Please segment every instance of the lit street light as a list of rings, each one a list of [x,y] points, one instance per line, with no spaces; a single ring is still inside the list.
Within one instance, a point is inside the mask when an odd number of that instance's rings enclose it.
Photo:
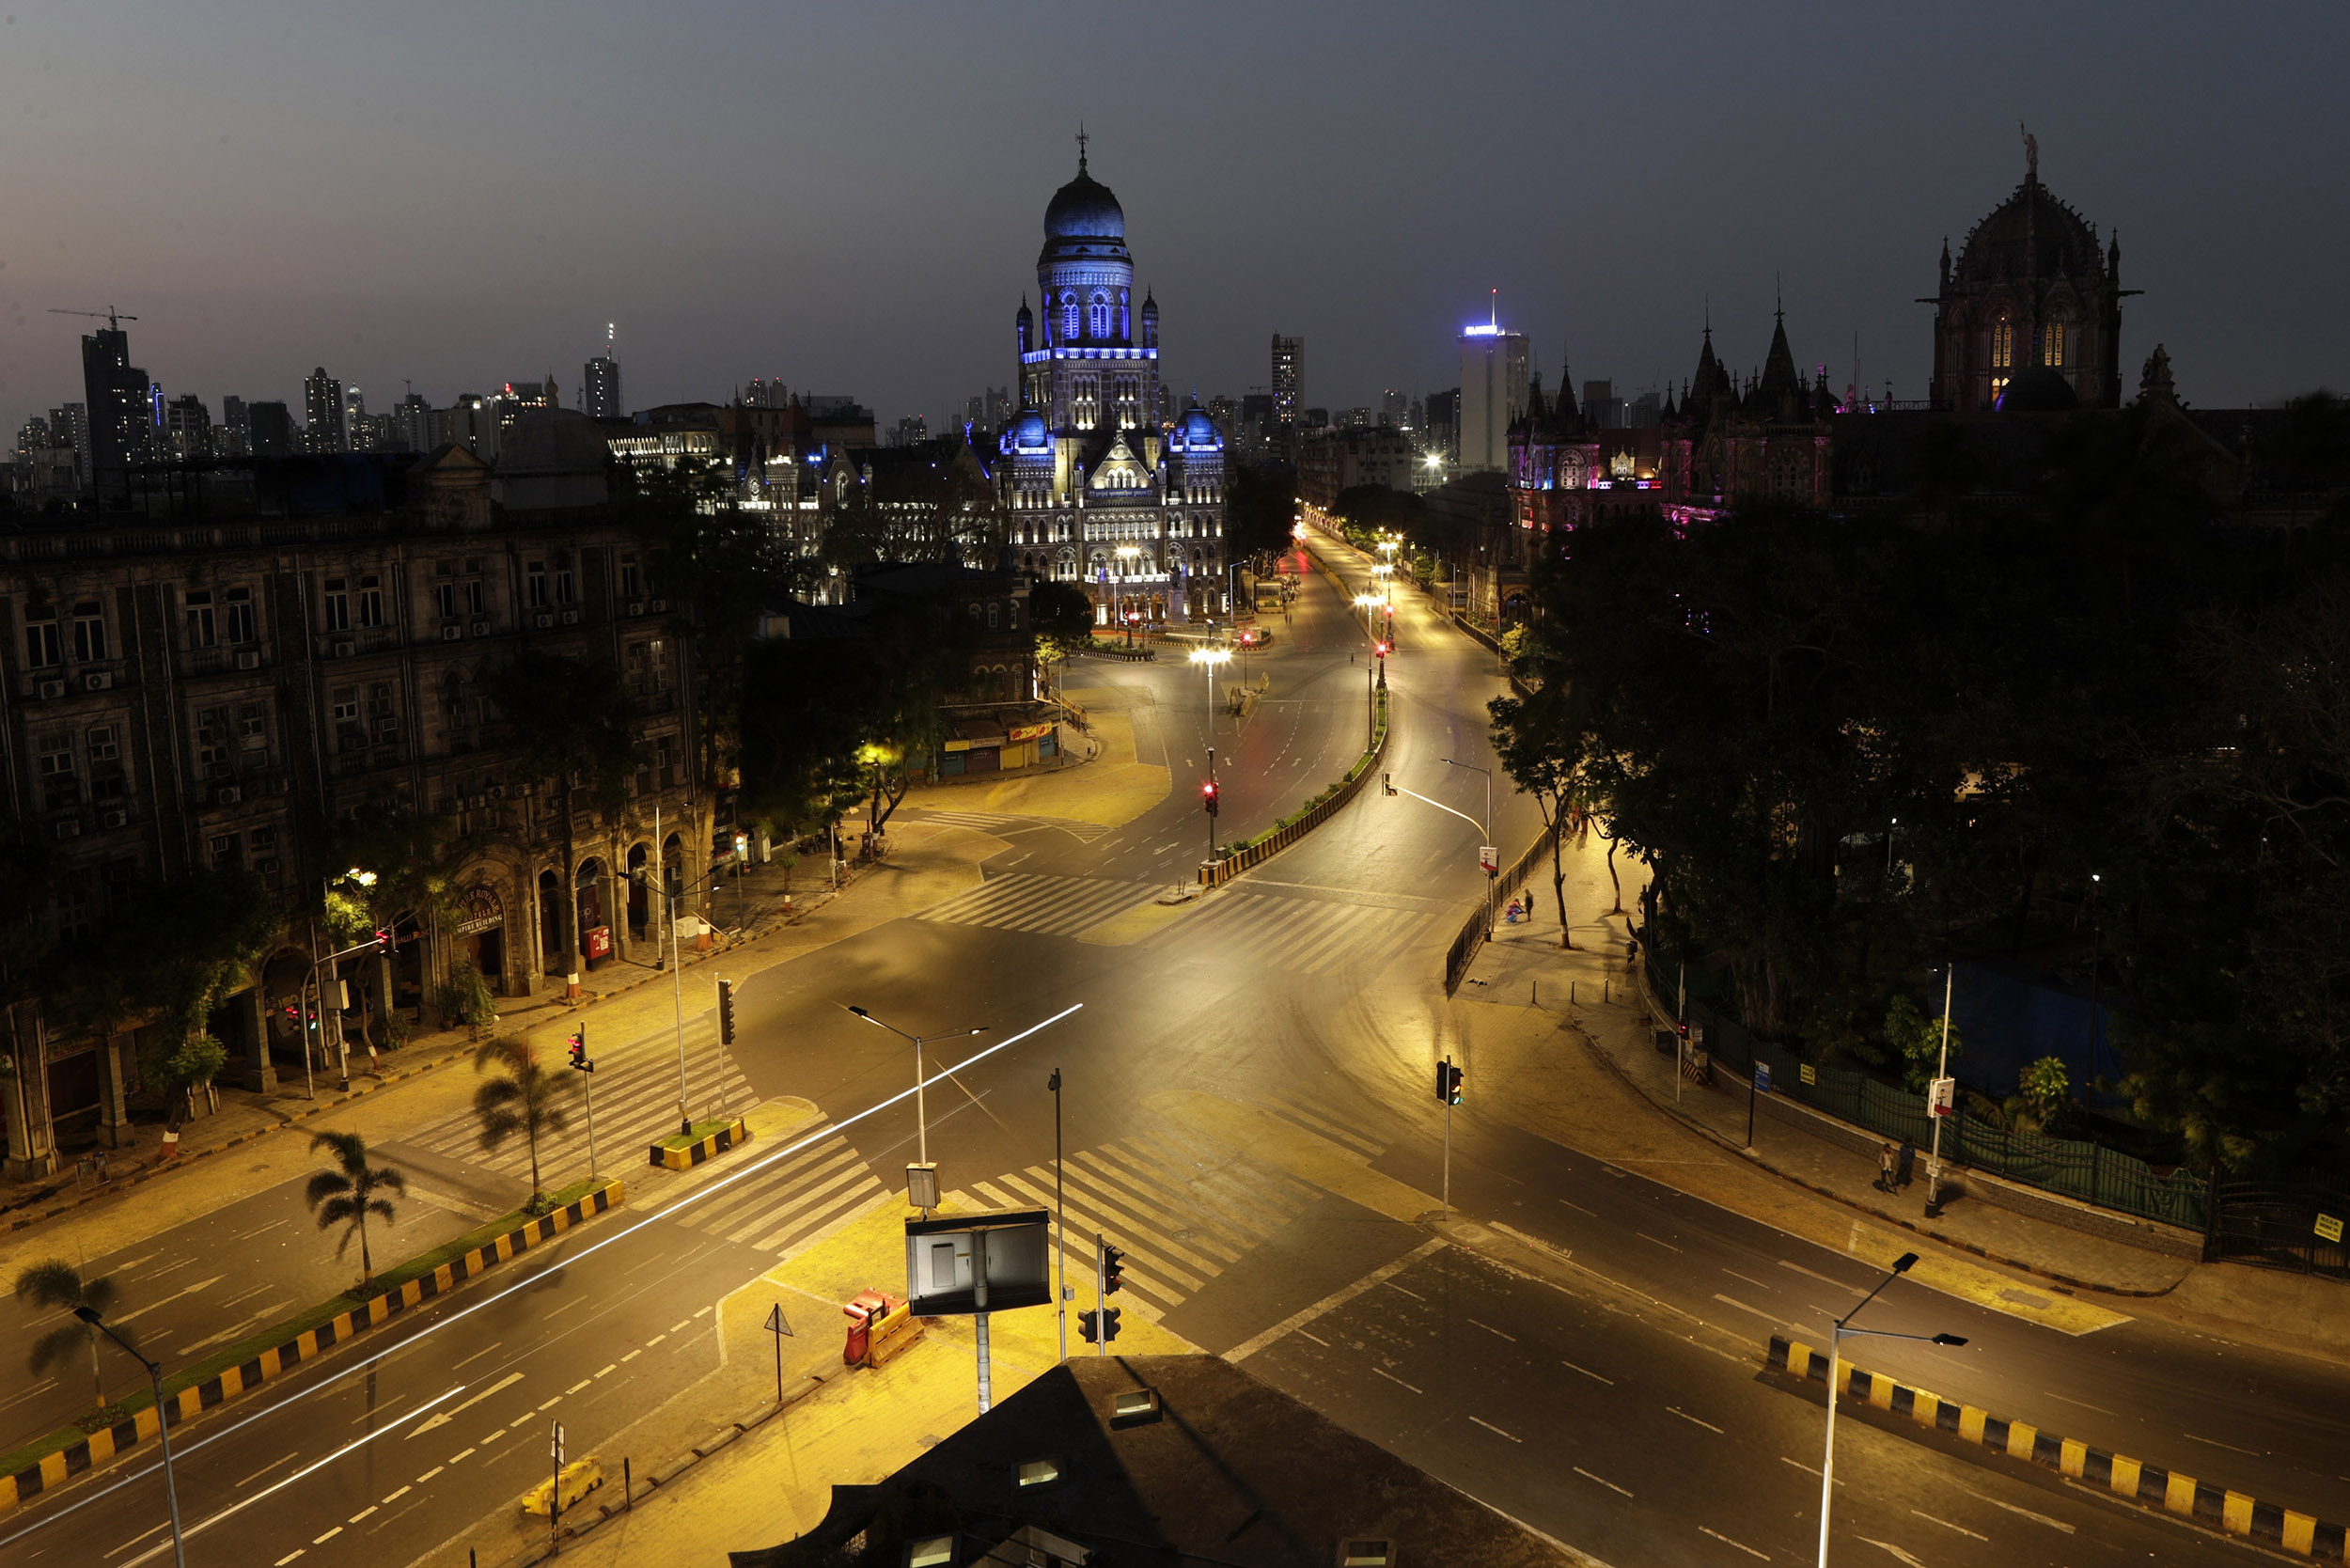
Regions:
[[[1120,544],[1113,550],[1121,566],[1120,579],[1129,579],[1134,575],[1135,564],[1142,553],[1139,547],[1132,544]],[[1128,647],[1133,647],[1135,622],[1137,618],[1136,614],[1121,610],[1121,618],[1126,623]],[[1121,604],[1128,595],[1120,593]]]
[[[922,1053],[924,1045],[936,1040],[972,1036],[983,1032],[983,1027],[962,1029],[923,1037],[909,1034],[877,1018],[862,1006],[850,1005],[848,1011],[868,1022],[889,1031],[911,1043],[915,1046],[917,1121],[917,1158],[921,1165],[928,1167],[926,1109],[924,1097],[925,1080]],[[924,1205],[924,1215],[928,1218],[928,1206]]]
[[[1208,707],[1207,715],[1209,735],[1213,740],[1214,730],[1214,686],[1217,669],[1230,661],[1232,655],[1229,648],[1202,647],[1190,651],[1189,661],[1204,667],[1208,677]]]
[[[1925,1335],[1848,1327],[1851,1320],[1897,1277],[1906,1273],[1919,1260],[1916,1253],[1904,1253],[1895,1260],[1888,1274],[1856,1306],[1834,1323],[1831,1331],[1831,1354],[1827,1390],[1827,1415],[1825,1447],[1824,1455],[1820,1529],[1817,1559],[1818,1568],[1827,1568],[1830,1510],[1832,1497],[1834,1436],[1841,1355],[1841,1338],[1850,1335],[1905,1340],[1952,1347],[1963,1346],[1967,1342],[1964,1337],[1942,1333]]]
[[[170,1445],[160,1364],[146,1357],[103,1321],[100,1312],[87,1305],[74,1306],[73,1314],[86,1325],[99,1330],[149,1371],[153,1391],[170,1519],[174,1555],[178,1568],[185,1568],[184,1548]]]

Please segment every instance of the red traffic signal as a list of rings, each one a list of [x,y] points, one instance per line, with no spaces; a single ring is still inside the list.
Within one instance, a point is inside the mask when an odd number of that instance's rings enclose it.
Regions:
[[[1124,1255],[1120,1249],[1104,1244],[1102,1252],[1102,1292],[1104,1295],[1115,1293],[1122,1287],[1122,1260]]]
[[[1374,644],[1374,651],[1379,657],[1384,659],[1391,650],[1391,644],[1383,640]]]
[[[387,955],[393,951],[395,944],[393,933],[387,928],[378,928],[374,933],[374,942],[379,954]]]
[[[1207,814],[1213,816],[1218,814],[1219,805],[1219,785],[1214,781],[1209,781],[1202,784],[1202,795],[1203,807]]]
[[[593,1063],[588,1058],[584,1026],[568,1039],[569,1065],[573,1069],[585,1072],[594,1071]]]

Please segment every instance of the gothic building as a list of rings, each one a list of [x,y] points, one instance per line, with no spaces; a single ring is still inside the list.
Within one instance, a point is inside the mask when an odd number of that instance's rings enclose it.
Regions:
[[[1936,306],[1931,405],[1936,411],[1966,413],[1985,411],[2054,412],[2076,407],[2117,409],[2122,387],[2120,339],[2122,299],[2138,291],[2120,288],[2118,235],[2100,247],[2096,228],[2038,180],[2036,144],[2027,138],[2027,176],[2011,196],[1968,233],[1954,264],[1946,240],[1941,258],[1939,292],[1927,302]]]
[[[1230,565],[1222,542],[1227,459],[1223,436],[1196,400],[1170,422],[1161,420],[1158,306],[1148,295],[1136,306],[1121,207],[1108,189],[1089,176],[1082,149],[1078,175],[1057,192],[1044,213],[1044,243],[1038,261],[1039,308],[1023,300],[1015,321],[1022,408],[1000,434],[995,478],[1010,520],[1011,552],[1023,569],[1043,577],[1082,584],[1093,601],[1097,623],[1208,619],[1230,609]]]

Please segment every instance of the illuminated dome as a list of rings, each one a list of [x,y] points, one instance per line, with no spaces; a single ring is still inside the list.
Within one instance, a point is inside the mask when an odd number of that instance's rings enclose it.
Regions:
[[[1124,239],[1123,211],[1111,191],[1086,173],[1082,162],[1078,175],[1058,191],[1049,204],[1043,220],[1046,239]]]
[[[1210,416],[1195,402],[1184,415],[1179,428],[1181,440],[1187,447],[1197,450],[1214,450],[1221,445],[1221,436]]]
[[[1042,448],[1049,445],[1050,437],[1047,424],[1042,413],[1032,408],[1022,412],[1004,434],[1004,450]]]

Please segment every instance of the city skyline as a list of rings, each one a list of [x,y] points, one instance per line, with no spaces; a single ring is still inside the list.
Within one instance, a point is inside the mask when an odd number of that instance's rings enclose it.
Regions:
[[[1126,198],[1184,347],[1168,384],[1238,397],[1265,385],[1268,334],[1302,335],[1312,353],[1304,406],[1376,405],[1383,387],[1450,385],[1455,336],[1497,288],[1505,324],[1528,336],[1538,374],[1610,378],[1626,396],[1688,375],[1706,317],[1733,372],[1760,366],[1780,292],[1799,361],[1862,383],[1921,396],[1930,368],[1934,257],[2021,178],[2020,119],[2041,140],[2047,186],[2123,238],[2133,287],[2122,353],[2131,366],[2166,342],[2186,395],[2206,406],[2263,402],[2333,379],[2350,336],[2317,314],[2345,207],[2335,170],[2295,171],[2274,149],[2339,140],[2344,111],[2324,90],[2321,47],[2280,52],[2217,21],[2175,16],[2127,40],[2062,18],[2030,24],[2044,46],[2012,66],[1994,24],[1950,44],[1922,18],[1762,24],[1724,11],[1667,95],[1613,72],[1559,99],[1533,77],[1514,94],[1483,86],[1499,55],[1653,58],[1671,36],[1636,23],[1494,7],[1475,28],[1393,11],[1377,50],[1324,39],[1313,16],[1219,12],[1251,39],[1206,86],[1180,76],[1074,87],[1006,110],[995,86],[1027,71],[1016,38],[970,19],[799,16],[789,32],[753,27],[718,57],[625,11],[584,8],[572,33],[470,18],[462,52],[358,14],[331,24],[266,6],[203,17],[160,13],[128,33],[64,7],[23,4],[0,28],[0,147],[15,198],[0,260],[0,418],[13,429],[76,393],[81,321],[49,311],[115,306],[139,317],[133,352],[169,394],[295,401],[314,366],[389,407],[405,382],[437,403],[554,368],[566,396],[614,321],[634,405],[718,397],[753,373],[860,399],[882,417],[936,415],[1000,374],[1010,275],[1038,241],[1026,191],[1068,178],[1080,122],[1093,133],[1094,168]],[[744,136],[847,149],[772,160],[750,201],[703,145]],[[71,110],[111,82],[137,83],[136,102],[99,123]],[[898,39],[885,65],[807,65],[877,58],[850,40],[869,26]],[[1761,163],[1725,155],[1772,122],[1788,130]],[[2311,7],[2293,30],[2318,45],[2335,24]]]

